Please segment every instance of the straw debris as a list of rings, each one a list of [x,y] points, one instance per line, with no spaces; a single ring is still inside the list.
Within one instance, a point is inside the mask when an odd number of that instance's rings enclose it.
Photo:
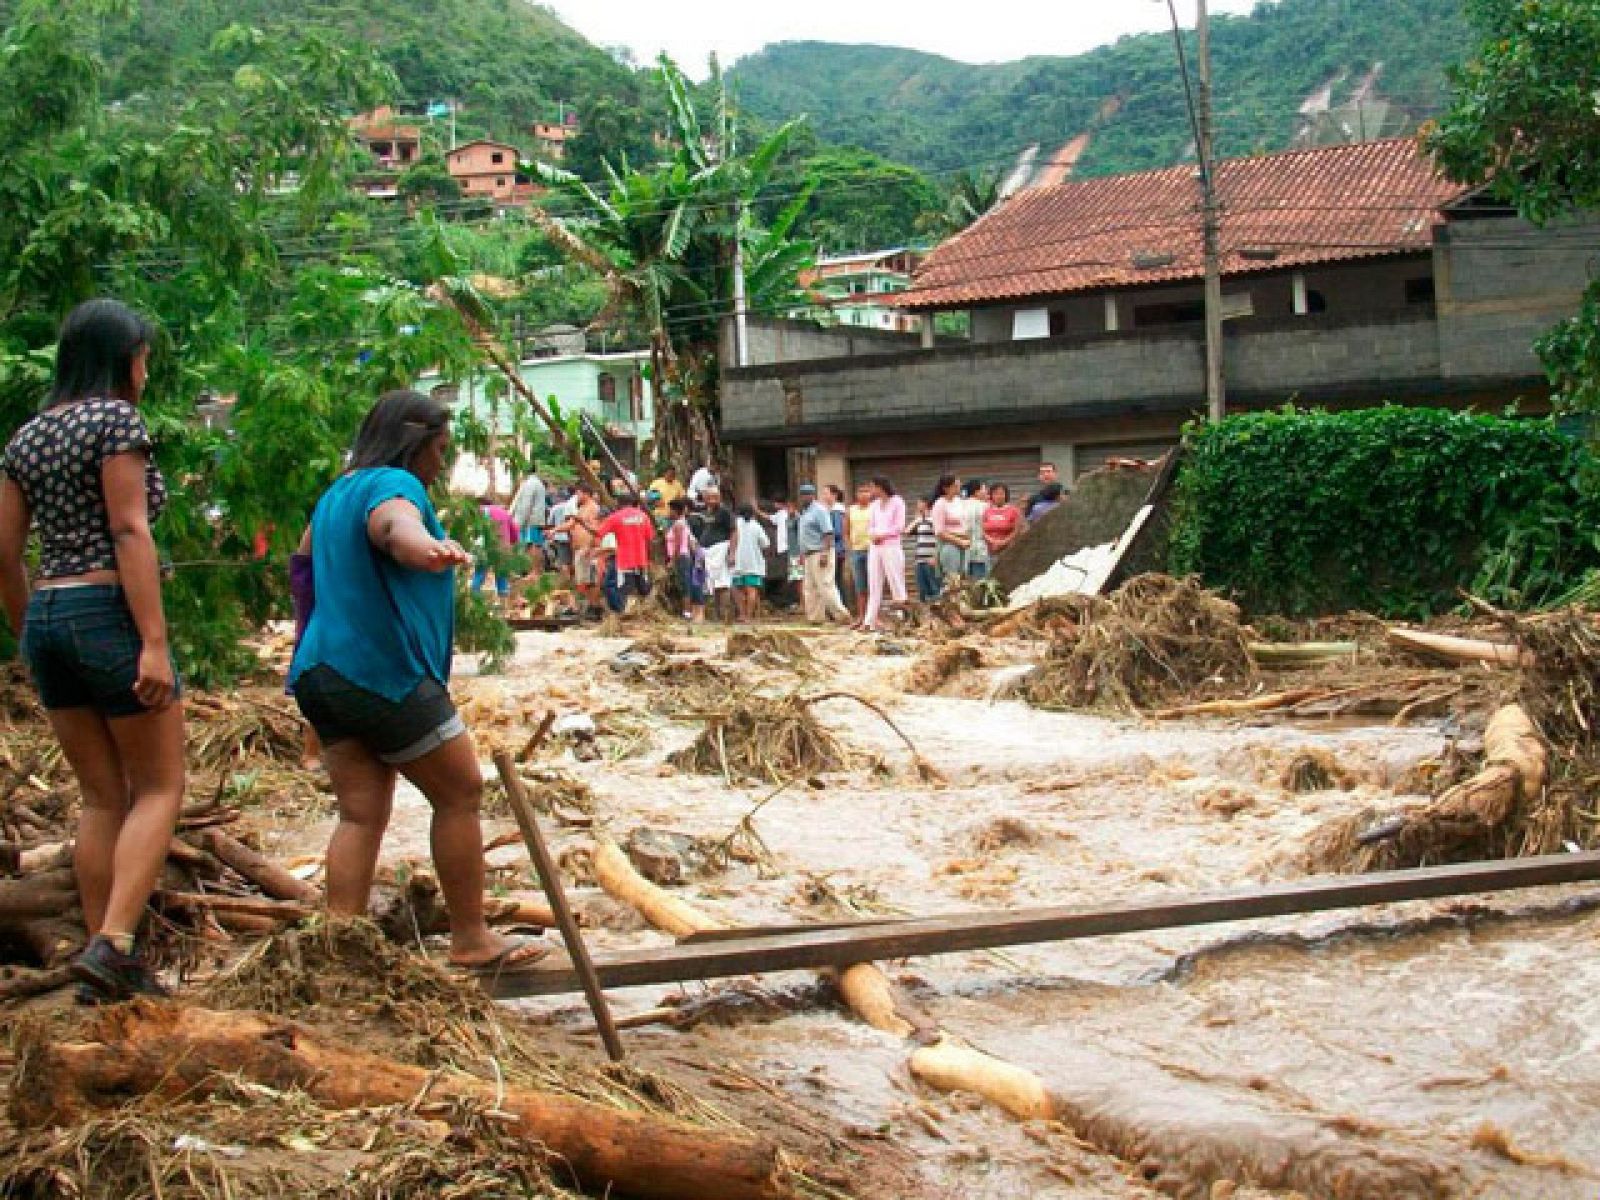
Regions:
[[[670,763],[680,769],[700,774],[722,775],[726,779],[776,784],[844,767],[849,761],[848,753],[813,714],[810,701],[792,695],[755,704],[745,700],[705,714],[705,729],[688,747],[671,756]]]
[[[1206,590],[1196,581],[1152,574],[1133,578],[1107,601],[1086,608],[1082,629],[1075,637],[1053,640],[1045,662],[1021,686],[1028,703],[1047,708],[1088,708],[1129,711],[1160,707],[1178,698],[1225,691],[1253,678],[1255,670],[1237,606]]]
[[[907,686],[909,691],[923,695],[936,695],[949,681],[966,672],[982,667],[983,659],[977,648],[960,641],[954,641],[936,647],[929,653],[921,657],[912,668]]]
[[[726,656],[731,659],[745,659],[798,671],[811,669],[816,666],[815,656],[805,640],[797,634],[783,630],[763,630],[759,631],[737,631],[727,638]]]

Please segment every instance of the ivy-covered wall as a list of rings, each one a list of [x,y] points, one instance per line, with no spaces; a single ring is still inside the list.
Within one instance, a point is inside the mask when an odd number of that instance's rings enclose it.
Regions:
[[[1462,588],[1514,608],[1554,603],[1600,563],[1600,476],[1591,450],[1549,422],[1411,407],[1387,407],[1337,413],[1290,409],[1232,417],[1219,425],[1191,427],[1175,501],[1171,567],[1236,596],[1249,611],[1304,615],[1360,609],[1391,617],[1417,617],[1458,605]]]

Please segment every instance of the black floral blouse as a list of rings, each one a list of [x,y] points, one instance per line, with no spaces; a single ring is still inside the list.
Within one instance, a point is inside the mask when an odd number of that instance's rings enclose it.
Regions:
[[[25,423],[6,447],[0,470],[20,487],[28,503],[41,545],[40,578],[51,579],[117,568],[102,480],[103,463],[115,455],[133,452],[150,453],[151,440],[143,419],[132,405],[116,398],[92,398],[47,409]],[[152,458],[146,465],[146,487],[150,519],[153,523],[166,504],[166,485]]]

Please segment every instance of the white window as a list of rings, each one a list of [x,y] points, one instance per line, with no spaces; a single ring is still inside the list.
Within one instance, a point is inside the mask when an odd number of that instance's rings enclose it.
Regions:
[[[1047,308],[1033,308],[1014,311],[1012,327],[1012,340],[1030,340],[1050,337],[1050,314]]]

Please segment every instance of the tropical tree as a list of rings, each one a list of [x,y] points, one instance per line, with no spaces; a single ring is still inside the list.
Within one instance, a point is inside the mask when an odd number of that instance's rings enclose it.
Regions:
[[[284,601],[281,565],[373,397],[438,365],[458,373],[475,351],[458,309],[432,295],[426,228],[398,212],[380,216],[347,184],[358,155],[343,118],[389,95],[394,78],[367,55],[320,38],[232,28],[213,44],[225,78],[197,82],[178,108],[102,104],[101,27],[126,16],[121,5],[90,0],[27,0],[0,37],[0,199],[8,216],[0,225],[0,443],[31,413],[48,378],[55,327],[69,307],[95,294],[115,294],[153,317],[161,329],[145,405],[160,464],[175,486],[157,537],[176,571],[166,593],[176,649],[187,673],[204,683],[254,665],[246,636]],[[220,429],[198,419],[199,400],[231,400],[232,421]],[[262,561],[254,548],[263,535],[276,554]],[[472,520],[476,507],[467,503],[451,519]]]
[[[1530,221],[1543,224],[1600,209],[1600,7],[1591,0],[1469,0],[1468,12],[1482,40],[1472,58],[1451,74],[1453,97],[1448,111],[1428,133],[1426,141],[1446,173],[1465,183],[1488,181],[1492,190]],[[1558,407],[1600,412],[1600,283],[1589,285],[1580,311],[1540,340],[1538,350],[1553,384]]]
[[[686,467],[718,457],[716,398],[718,333],[722,319],[733,313],[736,247],[743,251],[748,309],[772,312],[799,298],[798,275],[813,258],[812,248],[792,235],[809,188],[767,225],[760,224],[754,210],[800,122],[791,120],[743,153],[738,146],[736,121],[722,77],[714,65],[709,86],[713,110],[703,118],[688,80],[670,59],[662,55],[658,74],[667,98],[672,131],[667,159],[644,169],[604,161],[605,183],[597,185],[548,164],[529,165],[554,187],[554,202],[535,215],[558,250],[601,275],[610,290],[612,311],[629,313],[648,333],[655,400],[655,452],[658,460]]]
[[[998,172],[978,170],[962,170],[951,179],[942,208],[925,216],[919,223],[920,230],[938,238],[950,237],[973,224],[1000,202],[1001,177]]]

